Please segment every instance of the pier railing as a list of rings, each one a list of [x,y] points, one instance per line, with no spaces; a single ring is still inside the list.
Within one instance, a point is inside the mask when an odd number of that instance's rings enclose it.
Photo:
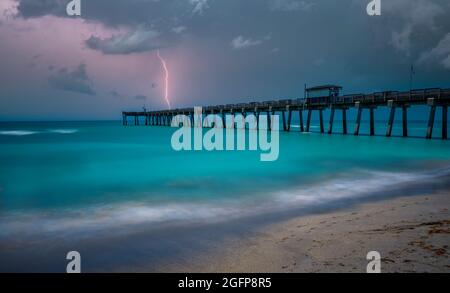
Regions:
[[[419,105],[426,105],[430,108],[427,127],[426,138],[431,139],[434,125],[437,106],[442,108],[442,138],[447,139],[447,115],[450,102],[450,89],[432,88],[418,89],[405,92],[393,91],[376,92],[369,94],[355,94],[323,99],[310,99],[300,98],[243,103],[208,106],[202,108],[204,114],[217,114],[223,117],[227,114],[243,114],[252,113],[256,115],[269,115],[281,111],[284,131],[291,131],[291,120],[294,112],[298,112],[300,121],[300,131],[309,131],[313,111],[319,111],[320,123],[320,132],[325,134],[323,111],[327,109],[331,110],[327,133],[333,133],[334,116],[336,110],[342,111],[342,119],[343,133],[348,135],[347,118],[347,110],[351,108],[357,108],[357,117],[353,135],[359,135],[362,115],[363,110],[369,110],[370,116],[370,136],[375,135],[374,110],[379,107],[388,107],[390,112],[387,124],[386,136],[391,137],[395,117],[396,109],[402,109],[402,120],[403,136],[408,137],[408,117],[407,112],[409,107]],[[194,114],[194,107],[167,110],[132,112],[122,112],[123,120],[123,125],[130,125],[129,117],[134,118],[134,125],[139,125],[144,118],[144,125],[153,126],[170,126],[173,118],[177,115],[184,115],[193,118]],[[303,111],[307,111],[306,126],[304,125],[303,116]]]

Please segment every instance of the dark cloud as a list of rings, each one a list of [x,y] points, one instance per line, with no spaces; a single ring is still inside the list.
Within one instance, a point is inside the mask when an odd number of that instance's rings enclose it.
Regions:
[[[69,1],[65,0],[18,0],[18,15],[27,18],[34,18],[43,16],[47,15],[66,16],[66,7]]]
[[[203,14],[209,7],[210,0],[107,0],[82,0],[81,12],[84,19],[99,21],[109,26],[126,25],[138,25],[144,23],[176,23],[178,19],[182,19],[189,18]],[[68,17],[66,14],[66,7],[70,0],[15,0],[19,3],[18,8],[18,15],[25,18],[34,18],[46,15],[52,15],[60,17]]]
[[[450,33],[447,34],[447,35],[443,37],[435,47],[429,51],[423,53],[419,61],[422,64],[430,62],[434,63],[435,62],[441,65],[446,69],[450,69]]]
[[[147,97],[143,95],[136,95],[134,98],[137,100],[143,101],[141,100],[147,100]]]
[[[110,38],[104,39],[92,36],[86,41],[86,45],[91,49],[98,50],[106,54],[125,54],[145,52],[160,48],[164,46],[164,42],[160,38],[160,33],[152,29],[138,28],[137,30],[124,34],[114,36]]]
[[[110,94],[112,97],[117,98],[121,98],[121,95],[116,91],[111,91]]]
[[[88,95],[94,95],[96,94],[92,88],[92,82],[88,77],[85,64],[80,64],[77,68],[71,71],[66,68],[62,68],[50,76],[48,80],[50,86],[55,89],[72,92],[80,93]]]
[[[301,10],[302,11],[306,11],[310,9],[314,6],[314,2],[309,1],[295,0],[273,0],[269,1],[269,8],[275,11],[297,11]]]
[[[409,69],[412,63],[416,64],[417,78],[421,80],[421,86],[444,86],[450,79],[449,39],[447,35],[450,31],[450,4],[448,0],[391,0],[383,1],[381,16],[371,17],[366,14],[366,7],[370,0],[211,0],[205,1],[173,0],[83,0],[82,17],[88,22],[100,23],[110,28],[119,28],[126,33],[106,38],[99,37],[94,32],[86,37],[85,47],[111,55],[133,54],[170,46],[176,47],[177,56],[189,56],[189,60],[178,61],[182,70],[189,66],[189,76],[178,75],[177,86],[184,87],[183,95],[201,97],[205,102],[213,94],[215,99],[227,100],[231,97],[246,96],[296,96],[302,93],[303,84],[340,83],[349,91],[366,91],[390,88],[402,89],[409,86]],[[19,15],[26,18],[51,14],[67,18],[59,0],[18,0]]]

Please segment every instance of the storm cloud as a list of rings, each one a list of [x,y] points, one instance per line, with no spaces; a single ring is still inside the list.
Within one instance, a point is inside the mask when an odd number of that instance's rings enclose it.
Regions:
[[[176,106],[238,102],[244,99],[259,100],[287,97],[302,97],[304,84],[313,85],[336,83],[344,86],[345,93],[376,91],[388,89],[402,90],[410,87],[410,69],[413,64],[416,73],[413,87],[447,87],[450,79],[450,17],[450,2],[446,0],[382,0],[382,16],[368,16],[365,9],[370,0],[160,0],[82,0],[82,18],[70,18],[64,13],[68,0],[5,0],[0,3],[0,11],[7,1],[15,17],[0,18],[0,38],[9,40],[0,44],[0,55],[11,65],[0,68],[0,85],[12,85],[11,70],[17,77],[23,68],[16,64],[37,54],[43,55],[29,71],[37,79],[41,76],[55,89],[62,89],[83,95],[94,93],[93,84],[98,98],[115,100],[117,109],[133,109],[145,102],[148,107],[157,108],[167,107],[162,97],[162,86],[154,87],[153,83],[164,84],[161,65],[154,51],[159,48],[170,70],[170,94]],[[144,100],[135,99],[136,92],[152,98]],[[26,95],[9,90],[10,97]],[[120,93],[121,99],[115,98],[114,91]],[[79,63],[87,64],[83,69],[78,68]],[[37,84],[32,92],[39,92]],[[55,66],[54,70],[48,71],[49,66]]]
[[[76,69],[70,70],[66,68],[62,68],[50,76],[48,80],[50,86],[56,89],[71,92],[79,93],[89,95],[95,95],[95,92],[92,88],[92,82],[88,77],[85,64],[80,64]]]
[[[160,48],[164,46],[164,42],[160,40],[160,33],[151,29],[139,28],[136,30],[123,34],[114,36],[106,39],[102,39],[98,37],[92,36],[86,41],[87,46],[92,49],[101,51],[105,54],[127,54],[145,52]]]

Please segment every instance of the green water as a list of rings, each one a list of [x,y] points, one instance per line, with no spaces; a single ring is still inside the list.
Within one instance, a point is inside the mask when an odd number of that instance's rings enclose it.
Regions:
[[[239,213],[239,207],[270,208],[269,202],[275,206],[298,204],[324,203],[329,199],[349,197],[402,181],[412,180],[427,170],[444,167],[450,159],[449,141],[393,137],[394,138],[359,136],[327,135],[315,133],[301,134],[295,126],[290,133],[280,132],[280,148],[279,159],[273,162],[260,162],[260,151],[196,152],[174,151],[169,143],[175,129],[166,127],[124,127],[118,122],[43,122],[39,123],[0,123],[0,212],[7,227],[8,219],[19,219],[11,215],[34,215],[34,220],[47,217],[61,211],[77,213],[84,219],[83,211],[90,210],[89,217],[102,217],[102,223],[107,223],[139,218],[144,221],[182,220],[191,217],[216,217]],[[424,136],[425,122],[410,123],[410,134]],[[382,133],[386,127],[381,122],[376,128]],[[367,132],[367,127],[363,125],[361,133]],[[318,131],[316,123],[311,131]],[[46,218],[48,224],[54,218]]]

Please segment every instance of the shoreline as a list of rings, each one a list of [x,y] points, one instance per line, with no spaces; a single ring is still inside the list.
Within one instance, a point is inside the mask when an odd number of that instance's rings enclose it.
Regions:
[[[420,180],[398,183],[361,197],[340,199],[312,208],[304,207],[229,220],[224,222],[189,224],[174,227],[163,225],[141,225],[126,227],[112,233],[99,231],[89,236],[85,232],[65,233],[56,237],[42,237],[0,243],[0,257],[5,261],[0,267],[1,272],[61,272],[65,267],[65,254],[75,248],[82,253],[84,261],[83,272],[315,272],[365,272],[367,264],[366,256],[369,251],[375,250],[380,252],[383,259],[382,272],[449,272],[447,247],[450,243],[450,174],[445,173]]]
[[[376,202],[366,202],[338,211],[327,212],[320,214],[301,216],[262,227],[248,237],[225,239],[219,247],[203,254],[193,255],[189,262],[177,263],[160,267],[157,271],[166,272],[262,272],[344,272],[365,273],[368,262],[366,258],[368,251],[381,252],[381,272],[433,272],[450,273],[449,255],[450,257],[450,192],[446,190],[437,193],[386,199]]]

